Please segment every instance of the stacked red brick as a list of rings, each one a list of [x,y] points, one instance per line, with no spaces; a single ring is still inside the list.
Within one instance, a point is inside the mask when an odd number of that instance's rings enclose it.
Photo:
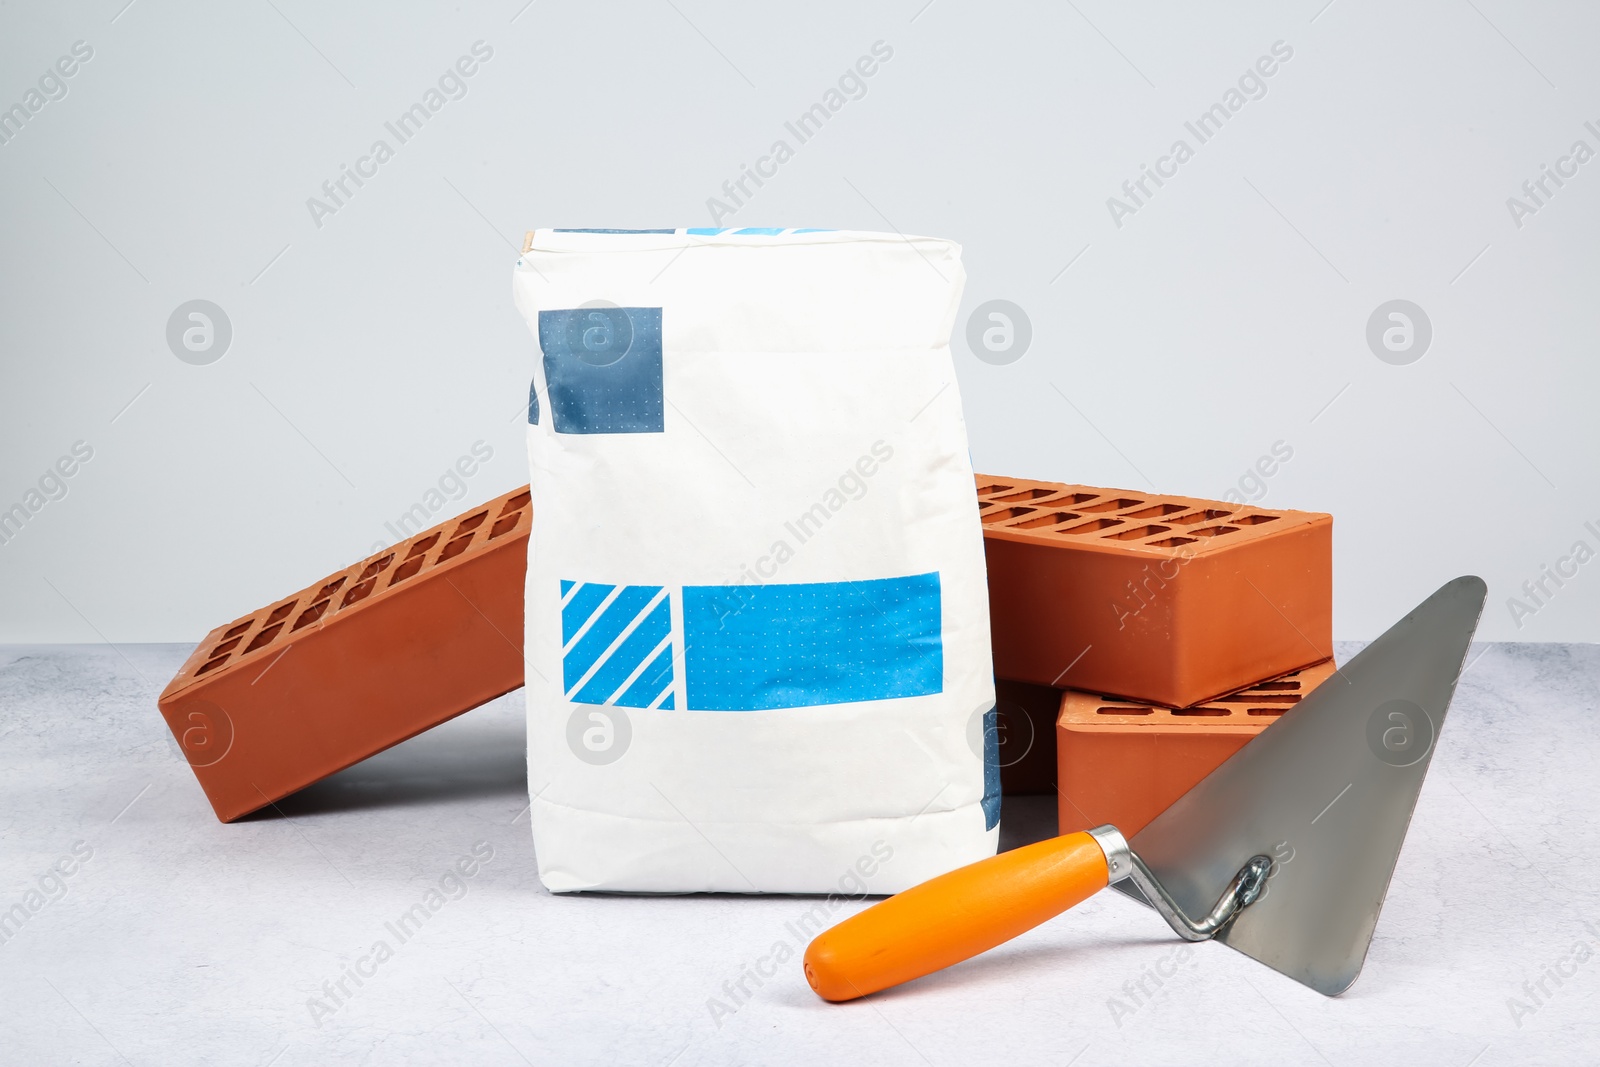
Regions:
[[[1045,792],[1059,784],[1063,833],[1109,820],[1131,834],[1261,728],[1271,715],[1250,716],[1250,707],[1284,707],[1282,699],[1240,700],[1261,684],[1331,659],[1331,517],[1325,514],[1268,509],[1213,500],[979,475],[978,495],[988,563],[994,656],[1003,732],[1002,779],[1008,791]],[[1117,716],[1081,721],[1083,700],[1102,708],[1150,708],[1118,719],[1119,731],[1099,730]],[[1305,686],[1309,672],[1281,683]],[[1130,792],[1127,780],[1146,783]]]

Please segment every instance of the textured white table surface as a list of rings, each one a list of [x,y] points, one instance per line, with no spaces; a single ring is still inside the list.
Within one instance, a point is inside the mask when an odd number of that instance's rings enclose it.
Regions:
[[[0,1063],[17,1064],[639,1063],[1106,1064],[1598,1064],[1600,1048],[1600,646],[1475,646],[1422,795],[1362,977],[1345,996],[1328,1000],[1217,944],[1184,948],[1148,910],[1109,892],[980,959],[860,1003],[826,1006],[807,987],[795,959],[759,984],[742,976],[764,955],[803,949],[788,928],[814,901],[796,898],[551,896],[538,883],[527,819],[521,694],[494,702],[282,802],[283,815],[219,825],[156,712],[155,696],[189,650],[179,646],[0,647],[0,907],[39,905],[0,947]],[[481,841],[494,855],[405,942],[387,928]],[[1007,804],[1007,844],[1038,836],[1052,812],[1037,802]],[[381,940],[393,950],[337,1003],[323,991]]]

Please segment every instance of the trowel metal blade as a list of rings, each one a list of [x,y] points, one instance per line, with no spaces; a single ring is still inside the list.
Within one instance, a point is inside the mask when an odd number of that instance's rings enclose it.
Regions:
[[[1133,837],[1131,845],[1190,916],[1205,915],[1240,868],[1256,853],[1274,858],[1272,872],[1262,897],[1245,909],[1215,938],[1327,996],[1343,993],[1360,973],[1408,825],[1487,594],[1483,580],[1468,575],[1447,583]],[[1137,890],[1125,881],[1117,887],[1142,900]]]

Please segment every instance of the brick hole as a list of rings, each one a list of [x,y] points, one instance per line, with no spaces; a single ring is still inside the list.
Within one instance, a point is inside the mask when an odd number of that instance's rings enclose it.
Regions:
[[[525,490],[505,502],[498,516],[505,516],[515,511],[519,511],[528,505],[531,499],[531,493]]]
[[[267,618],[264,625],[271,625],[281,621],[291,613],[296,605],[296,601],[291,601],[277,607]]]
[[[292,627],[291,632],[296,631],[314,622],[324,614],[329,606],[330,600],[324,599],[313,604],[299,616]]]
[[[380,559],[368,564],[359,575],[357,581],[364,582],[374,577],[388,567],[394,558],[394,553],[391,552]]]
[[[452,535],[452,539],[457,538],[466,533],[474,530],[486,520],[488,512],[484,511],[464,519],[456,528]]]
[[[229,652],[242,641],[242,637],[234,637],[234,638],[224,641],[212,649],[211,655],[215,656]]]
[[[1186,510],[1186,505],[1166,503],[1156,505],[1137,511],[1124,513],[1124,517],[1132,519],[1160,518]]]
[[[1129,498],[1116,498],[1085,506],[1079,509],[1086,512],[1099,512],[1120,511],[1144,504],[1143,500]]]
[[[1057,525],[1081,518],[1080,514],[1068,512],[1054,512],[1012,524],[1011,528],[1020,529],[1030,529]]]
[[[1286,708],[1277,708],[1261,707],[1248,709],[1247,714],[1254,716],[1279,716],[1285,713]]]
[[[345,575],[340,577],[324,585],[312,599],[313,602],[323,600],[329,598],[345,584],[346,579]]]
[[[1099,494],[1088,492],[1071,492],[1051,500],[1051,504],[1057,506],[1075,506],[1095,499]]]
[[[1097,709],[1097,714],[1106,715],[1152,715],[1155,710],[1151,707],[1101,707]]]
[[[1169,532],[1171,527],[1151,525],[1113,533],[1106,534],[1106,538],[1121,540],[1137,540]]]
[[[982,515],[980,521],[985,524],[992,524],[1002,522],[1009,519],[1019,518],[1033,513],[1039,509],[1030,507],[1010,507],[992,510]]]
[[[1175,709],[1171,711],[1171,715],[1189,717],[1193,716],[1204,717],[1225,717],[1231,714],[1230,709],[1205,706],[1182,709]]]
[[[1169,538],[1149,543],[1149,547],[1162,548],[1175,548],[1187,544],[1194,543],[1196,539],[1189,537],[1175,536]]]
[[[492,540],[516,528],[521,517],[521,511],[497,519],[490,531],[487,539]]]
[[[1255,695],[1238,695],[1219,698],[1218,703],[1282,704],[1297,704],[1301,698],[1299,694],[1257,694]]]
[[[977,490],[978,495],[981,497],[1012,490],[1014,487],[1010,485],[994,484],[986,486],[980,486]]]
[[[225,632],[222,638],[226,639],[240,636],[250,629],[254,622],[254,618],[235,625]]]
[[[350,588],[341,601],[341,608],[345,608],[366,598],[374,590],[377,580],[375,576],[358,583]]]
[[[1216,526],[1199,529],[1192,529],[1188,531],[1191,537],[1213,537],[1222,536],[1234,532],[1238,532],[1238,527],[1230,526]]]
[[[1252,688],[1257,691],[1284,691],[1289,690],[1298,691],[1301,685],[1298,681],[1281,680],[1261,683]]]
[[[413,544],[405,557],[408,561],[425,553],[439,541],[441,534],[437,532]]]
[[[1056,490],[1044,488],[1032,488],[1008,494],[1004,496],[995,497],[995,501],[1002,501],[1006,502],[1024,500],[1033,500],[1054,495]]]
[[[1280,517],[1276,515],[1254,514],[1230,520],[1237,525],[1250,526],[1276,521]]]
[[[229,657],[225,654],[223,656],[210,660],[201,666],[196,673],[196,676],[202,675],[214,669],[223,665]]]
[[[254,637],[244,650],[245,654],[254,651],[272,642],[284,626],[281,622],[264,629]]]
[[[1191,525],[1220,519],[1232,514],[1232,510],[1220,509],[1208,509],[1206,510],[1172,518],[1167,520],[1173,524]]]
[[[1121,525],[1123,520],[1111,518],[1100,518],[1059,532],[1066,535],[1079,535],[1097,532],[1102,530]]]
[[[473,535],[469,534],[455,539],[446,544],[439,554],[436,564],[445,562],[457,556],[467,548],[471,541]]]
[[[409,558],[397,568],[388,583],[390,587],[396,585],[417,573],[422,567],[425,561],[424,557],[419,554]]]

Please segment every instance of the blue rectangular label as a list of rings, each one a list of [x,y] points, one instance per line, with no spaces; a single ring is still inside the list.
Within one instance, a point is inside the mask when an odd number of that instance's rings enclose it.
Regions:
[[[939,572],[853,582],[683,587],[685,699],[689,710],[752,711],[931,695],[942,692],[943,671],[941,593]]]

